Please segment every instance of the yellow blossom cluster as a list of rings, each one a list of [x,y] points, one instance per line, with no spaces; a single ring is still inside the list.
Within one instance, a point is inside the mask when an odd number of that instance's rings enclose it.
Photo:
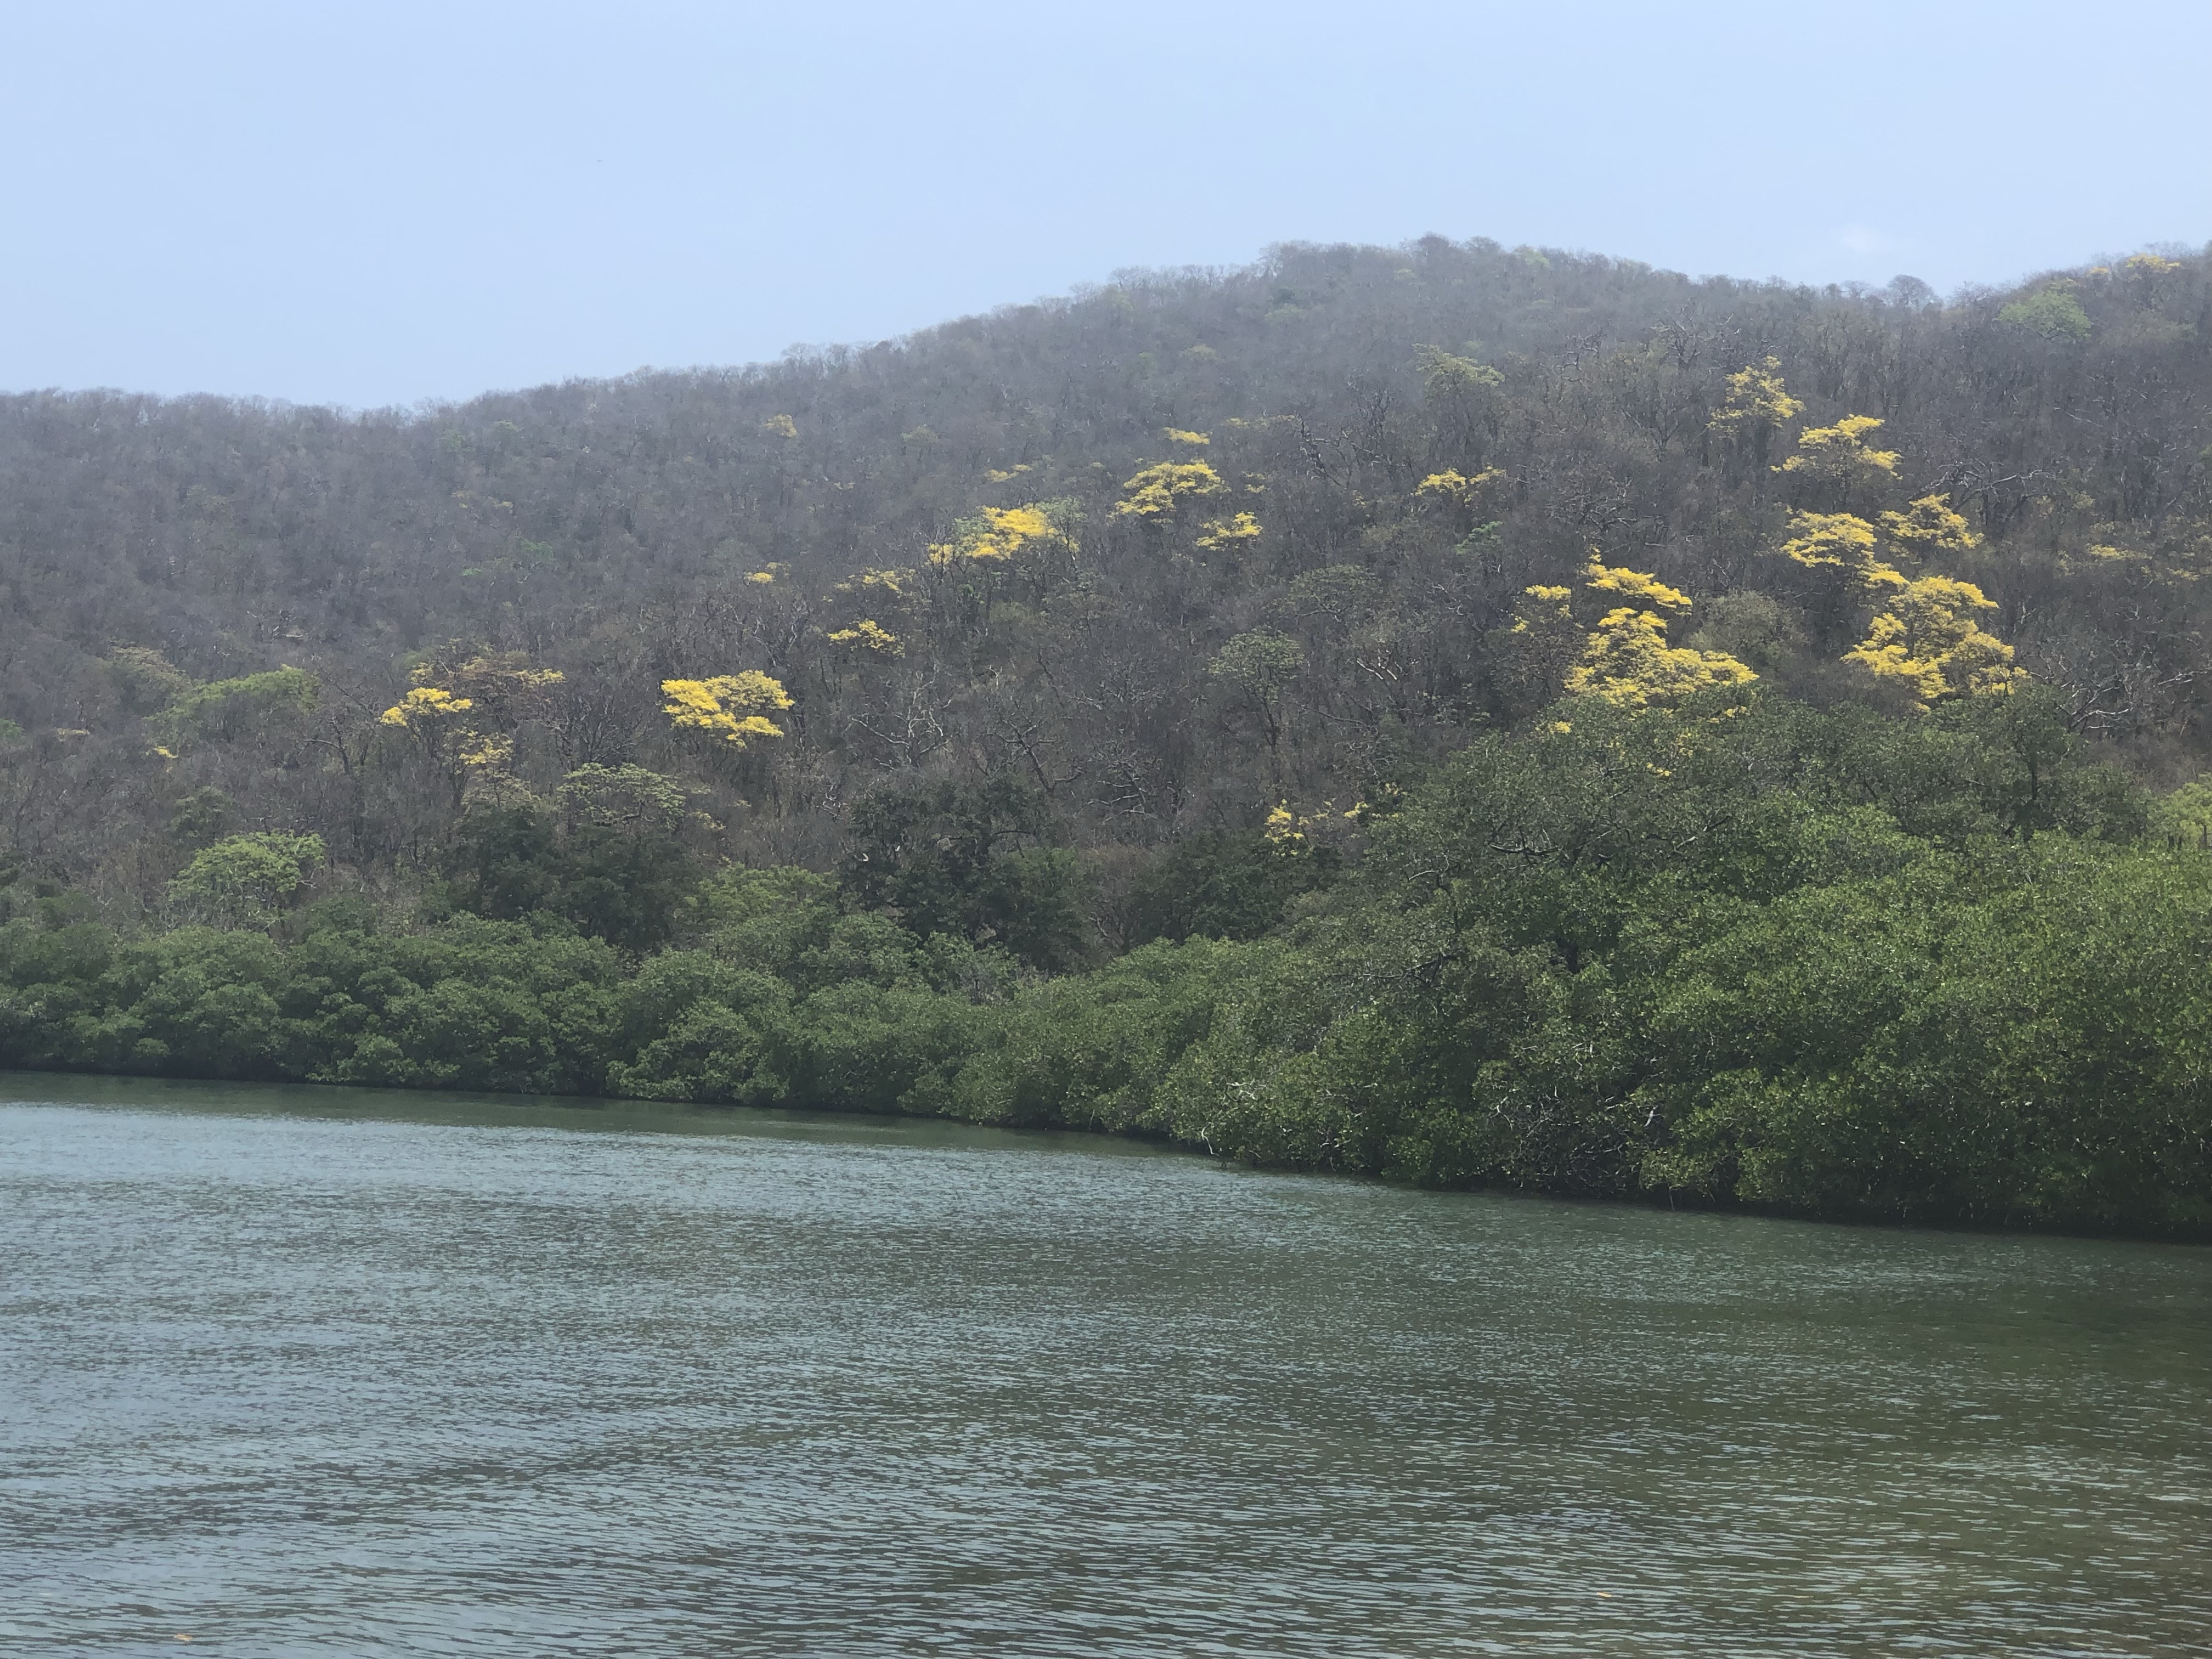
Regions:
[[[481,769],[503,769],[511,764],[514,754],[514,741],[510,737],[496,734],[474,734],[473,740],[459,750],[457,757],[463,766]]]
[[[386,709],[380,717],[381,724],[416,730],[428,722],[465,714],[475,707],[473,699],[456,696],[449,690],[434,685],[420,685],[409,691],[401,702]]]
[[[915,574],[913,569],[884,568],[871,568],[864,570],[854,579],[835,585],[834,591],[842,593],[851,593],[876,588],[893,599],[905,599]]]
[[[2024,678],[2024,672],[2013,667],[2014,647],[1981,629],[1972,613],[1997,608],[1976,585],[1942,575],[1902,582],[1886,599],[1886,608],[1874,617],[1868,638],[1845,655],[1844,660],[1859,664],[1881,678],[1905,689],[1922,708],[1948,696],[2010,692]]]
[[[1565,689],[1571,693],[1593,696],[1628,708],[1673,704],[1698,691],[1750,683],[1758,678],[1747,665],[1732,656],[1668,643],[1668,621],[1660,611],[1686,612],[1692,605],[1688,596],[1645,573],[1606,565],[1594,557],[1583,576],[1589,592],[1613,594],[1632,602],[1609,609],[1587,638],[1581,658],[1566,674]],[[1547,589],[1530,594],[1547,600],[1563,590]]]
[[[560,670],[531,668],[524,653],[512,652],[471,658],[455,672],[456,683],[478,696],[511,698],[540,691],[563,683],[565,677]],[[419,682],[435,678],[434,672],[426,667],[414,671]]]
[[[1728,392],[1723,407],[1709,422],[1712,429],[1729,437],[1738,437],[1752,428],[1780,424],[1802,412],[1802,401],[1789,394],[1781,375],[1778,358],[1770,356],[1760,365],[1753,365],[1727,377]]]
[[[1224,487],[1216,470],[1204,461],[1158,463],[1141,469],[1123,484],[1124,498],[1115,506],[1115,514],[1147,522],[1163,522],[1173,517],[1185,500],[1218,494]]]
[[[1875,525],[1850,514],[1795,513],[1783,552],[1808,568],[1838,571],[1875,605],[1868,635],[1843,659],[1904,690],[1923,708],[1944,696],[2009,691],[2026,677],[2013,665],[2014,648],[1980,627],[1974,613],[1996,608],[1976,584],[1937,574],[1910,579],[1898,566],[1877,556],[1884,535],[1896,555],[1910,560],[1930,552],[1970,552],[1979,542],[1966,522],[1940,494],[1913,501],[1905,511],[1881,514],[1879,536]]]
[[[1797,452],[1783,460],[1775,471],[1845,485],[1865,482],[1876,475],[1894,476],[1899,459],[1899,452],[1873,449],[1867,442],[1868,435],[1885,424],[1880,417],[1850,415],[1831,427],[1806,429],[1797,439]]]
[[[1904,513],[1885,512],[1879,515],[1883,532],[1910,550],[1923,556],[1933,552],[1964,552],[1972,550],[1979,543],[1963,516],[1949,507],[1946,495],[1933,494],[1914,500]]]
[[[696,679],[668,679],[660,684],[667,702],[663,708],[675,728],[702,730],[742,750],[749,737],[778,738],[784,732],[761,711],[788,708],[794,703],[781,683],[762,672],[749,670],[738,674]]]
[[[1254,515],[1248,512],[1238,512],[1231,519],[1207,520],[1196,540],[1196,546],[1209,550],[1233,550],[1259,538],[1263,529]]]
[[[1270,851],[1279,857],[1295,858],[1311,853],[1316,842],[1342,837],[1341,821],[1364,823],[1371,816],[1382,816],[1368,802],[1361,801],[1350,811],[1339,813],[1334,799],[1323,801],[1312,813],[1299,813],[1285,800],[1278,802],[1263,823],[1261,832]]]
[[[1606,565],[1594,556],[1582,574],[1585,592],[1630,601],[1611,606],[1587,634],[1576,626],[1572,613],[1573,589],[1548,584],[1527,587],[1512,630],[1535,661],[1550,663],[1553,674],[1565,659],[1565,690],[1633,708],[1674,704],[1698,691],[1751,683],[1758,677],[1747,665],[1732,656],[1668,644],[1668,613],[1681,614],[1691,609],[1690,597],[1647,573]]]
[[[955,541],[930,546],[930,562],[945,568],[962,560],[1006,561],[1032,544],[1062,540],[1061,533],[1043,504],[1033,503],[1007,508],[984,507],[977,518],[961,521]]]
[[[433,763],[447,773],[458,803],[532,799],[526,787],[509,773],[515,757],[514,732],[523,723],[545,716],[550,690],[565,682],[561,671],[533,667],[526,653],[511,651],[476,653],[456,664],[434,658],[420,662],[410,672],[414,688],[380,716],[382,724],[408,731]]]
[[[1415,496],[1430,496],[1462,505],[1471,504],[1483,492],[1504,481],[1504,474],[1497,468],[1484,468],[1472,477],[1464,476],[1454,468],[1427,476],[1416,489]]]
[[[859,645],[869,650],[894,656],[904,655],[904,648],[897,638],[872,620],[863,620],[854,627],[830,632],[826,636],[834,643]]]
[[[1656,575],[1617,567],[1607,567],[1594,557],[1584,575],[1589,591],[1614,594],[1630,601],[1657,605],[1670,611],[1686,612],[1692,603],[1686,593],[1658,580]]]
[[[1876,580],[1875,572],[1887,569],[1874,556],[1877,540],[1874,528],[1865,520],[1849,514],[1822,514],[1799,512],[1790,516],[1791,538],[1783,544],[1782,552],[1796,562],[1811,568],[1840,569],[1864,581]]]

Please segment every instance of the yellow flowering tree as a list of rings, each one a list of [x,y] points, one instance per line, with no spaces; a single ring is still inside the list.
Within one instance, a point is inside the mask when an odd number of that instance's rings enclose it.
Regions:
[[[1515,620],[1506,633],[1506,658],[1512,678],[1523,696],[1534,702],[1550,702],[1561,688],[1565,672],[1583,651],[1585,635],[1572,616],[1573,589],[1565,586],[1540,585],[1525,587],[1515,609]]]
[[[1973,550],[1980,543],[1964,517],[1950,507],[1945,495],[1932,494],[1913,501],[1904,512],[1884,512],[1879,516],[1881,528],[1897,544],[1916,555],[1924,556],[1938,552],[1960,553]]]
[[[549,692],[565,682],[561,671],[535,668],[525,652],[479,653],[457,660],[444,655],[420,663],[410,672],[415,688],[382,716],[383,723],[414,729],[450,726],[459,715],[470,717],[463,723],[477,731],[511,727],[524,720],[543,716]]]
[[[1711,417],[1709,428],[1760,467],[1765,466],[1773,433],[1802,411],[1802,402],[1788,392],[1778,358],[1769,355],[1760,364],[1751,365],[1726,378],[1727,392],[1721,409]]]
[[[1749,684],[1758,678],[1747,665],[1732,656],[1668,643],[1668,614],[1683,615],[1692,607],[1688,596],[1647,574],[1606,565],[1594,558],[1584,574],[1585,591],[1626,600],[1607,611],[1587,637],[1581,657],[1567,672],[1564,687],[1569,693],[1596,696],[1618,706],[1634,708],[1674,704],[1696,693],[1717,688]]]
[[[1903,690],[1923,709],[1941,698],[2010,691],[2026,680],[2025,672],[2013,666],[2014,647],[1980,628],[1974,613],[1997,608],[1975,584],[1939,575],[1899,582],[1873,620],[1868,637],[1844,656],[1886,683]]]
[[[1378,814],[1370,803],[1360,802],[1351,810],[1339,813],[1333,799],[1324,801],[1311,813],[1301,813],[1286,799],[1279,801],[1269,812],[1261,829],[1268,852],[1281,859],[1300,859],[1324,851],[1341,852],[1341,844],[1352,832],[1352,826],[1362,825]]]
[[[398,703],[387,708],[380,718],[382,724],[422,732],[434,730],[471,711],[475,706],[472,699],[457,696],[446,688],[425,684],[411,689]]]
[[[1894,480],[1899,459],[1899,452],[1876,449],[1868,441],[1885,422],[1878,417],[1850,415],[1830,427],[1809,428],[1799,434],[1796,451],[1774,469],[1835,498],[1840,507],[1848,507],[1853,497],[1870,487],[1885,486]]]
[[[1876,525],[1849,514],[1796,513],[1782,551],[1796,563],[1838,578],[1827,587],[1828,603],[1840,609],[1854,596],[1873,611],[1866,636],[1843,658],[1906,692],[1923,709],[1942,697],[2009,691],[2026,680],[2025,672],[2013,666],[2014,648],[1980,626],[1976,614],[1997,608],[1975,584],[1936,574],[1914,579],[1879,555],[1886,550],[1908,561],[1938,553],[1969,552],[1979,543],[1965,520],[1939,494],[1913,501],[1904,512],[1884,512]]]
[[[1210,551],[1234,552],[1243,549],[1262,535],[1262,528],[1254,514],[1241,511],[1229,519],[1207,520],[1196,539],[1196,546]]]
[[[794,705],[781,682],[759,671],[747,670],[738,674],[696,679],[663,680],[664,709],[676,729],[702,731],[742,750],[751,738],[781,738],[785,732],[768,717],[768,711],[781,711]]]
[[[466,799],[471,772],[485,764],[505,764],[506,756],[486,757],[484,735],[471,720],[477,706],[474,700],[434,684],[417,684],[380,715],[380,724],[408,732],[432,766],[444,774],[456,812],[461,809]]]
[[[1204,461],[1162,462],[1142,468],[1123,483],[1123,497],[1115,507],[1116,515],[1157,526],[1172,520],[1186,501],[1221,493],[1225,486],[1212,465]]]
[[[869,568],[853,579],[835,585],[835,591],[842,593],[866,592],[873,589],[880,597],[886,596],[894,600],[902,600],[909,595],[916,574],[911,569]]]
[[[1607,606],[1588,630],[1575,620],[1576,590],[1561,585],[1526,587],[1508,637],[1521,664],[1521,678],[1530,686],[1591,696],[1631,708],[1671,705],[1702,690],[1753,683],[1758,677],[1749,666],[1731,655],[1668,643],[1670,622],[1692,609],[1690,597],[1648,573],[1606,565],[1595,556],[1581,574],[1583,594]]]
[[[513,775],[515,732],[526,721],[547,717],[551,691],[565,681],[561,671],[534,667],[524,652],[478,653],[455,661],[450,655],[421,662],[410,672],[414,686],[380,716],[380,724],[408,731],[433,764],[447,772],[457,805],[530,798],[528,787]]]
[[[1471,477],[1462,474],[1455,468],[1427,475],[1415,490],[1416,500],[1425,498],[1465,507],[1473,505],[1481,495],[1504,482],[1504,474],[1497,468],[1480,468]]]
[[[1865,582],[1877,580],[1876,573],[1888,568],[1876,557],[1878,538],[1872,524],[1851,514],[1792,513],[1789,537],[1781,550],[1793,562],[1815,570],[1840,572],[1852,580]]]
[[[984,507],[977,516],[957,522],[953,540],[929,547],[930,562],[943,568],[965,561],[1004,562],[1034,546],[1065,544],[1067,514],[1062,503],[1054,501],[1004,507]]]
[[[872,652],[896,657],[904,655],[904,647],[898,639],[872,619],[864,619],[853,627],[828,632],[827,637],[834,643],[859,647]]]

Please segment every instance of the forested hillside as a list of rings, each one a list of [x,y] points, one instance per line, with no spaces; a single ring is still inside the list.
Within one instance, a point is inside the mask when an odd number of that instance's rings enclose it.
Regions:
[[[2212,260],[2147,254],[1944,301],[1908,278],[1877,292],[1692,279],[1621,261],[1430,238],[1401,249],[1290,246],[1232,272],[1135,273],[1082,295],[748,370],[653,373],[374,415],[82,392],[0,398],[0,848],[10,907],[0,1054],[8,1062],[859,1106],[1141,1129],[1264,1160],[1813,1209],[2187,1228],[2212,1217],[2212,1126],[2197,992],[2212,922],[2199,675],[2212,570]]]

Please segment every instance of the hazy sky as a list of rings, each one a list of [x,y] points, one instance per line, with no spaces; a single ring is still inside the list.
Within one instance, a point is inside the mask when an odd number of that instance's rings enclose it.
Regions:
[[[1942,0],[1609,4],[1589,0],[1070,4],[625,3],[18,0],[0,12],[0,387],[111,386],[376,405],[629,369],[772,358],[791,342],[865,341],[1146,264],[1241,263],[1278,240],[1399,241],[1428,232],[1589,249],[1699,273],[1880,281],[1908,271],[1947,289],[2156,243],[2212,240],[2212,5],[2160,0],[2102,7]]]

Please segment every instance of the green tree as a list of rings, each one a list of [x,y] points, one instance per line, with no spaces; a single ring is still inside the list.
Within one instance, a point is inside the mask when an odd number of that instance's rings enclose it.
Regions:
[[[1072,854],[1052,844],[1057,830],[1042,792],[1008,773],[994,773],[975,783],[945,782],[924,790],[878,790],[856,805],[850,826],[852,850],[841,869],[841,883],[851,901],[862,908],[884,910],[920,939],[940,933],[981,943],[998,943],[1031,965],[1049,970],[1071,967],[1083,958],[1090,930],[1082,909],[1083,871]]]
[[[325,860],[325,847],[319,836],[260,832],[228,836],[199,850],[169,886],[171,898],[185,913],[226,926],[267,926],[301,889],[312,868]]]

